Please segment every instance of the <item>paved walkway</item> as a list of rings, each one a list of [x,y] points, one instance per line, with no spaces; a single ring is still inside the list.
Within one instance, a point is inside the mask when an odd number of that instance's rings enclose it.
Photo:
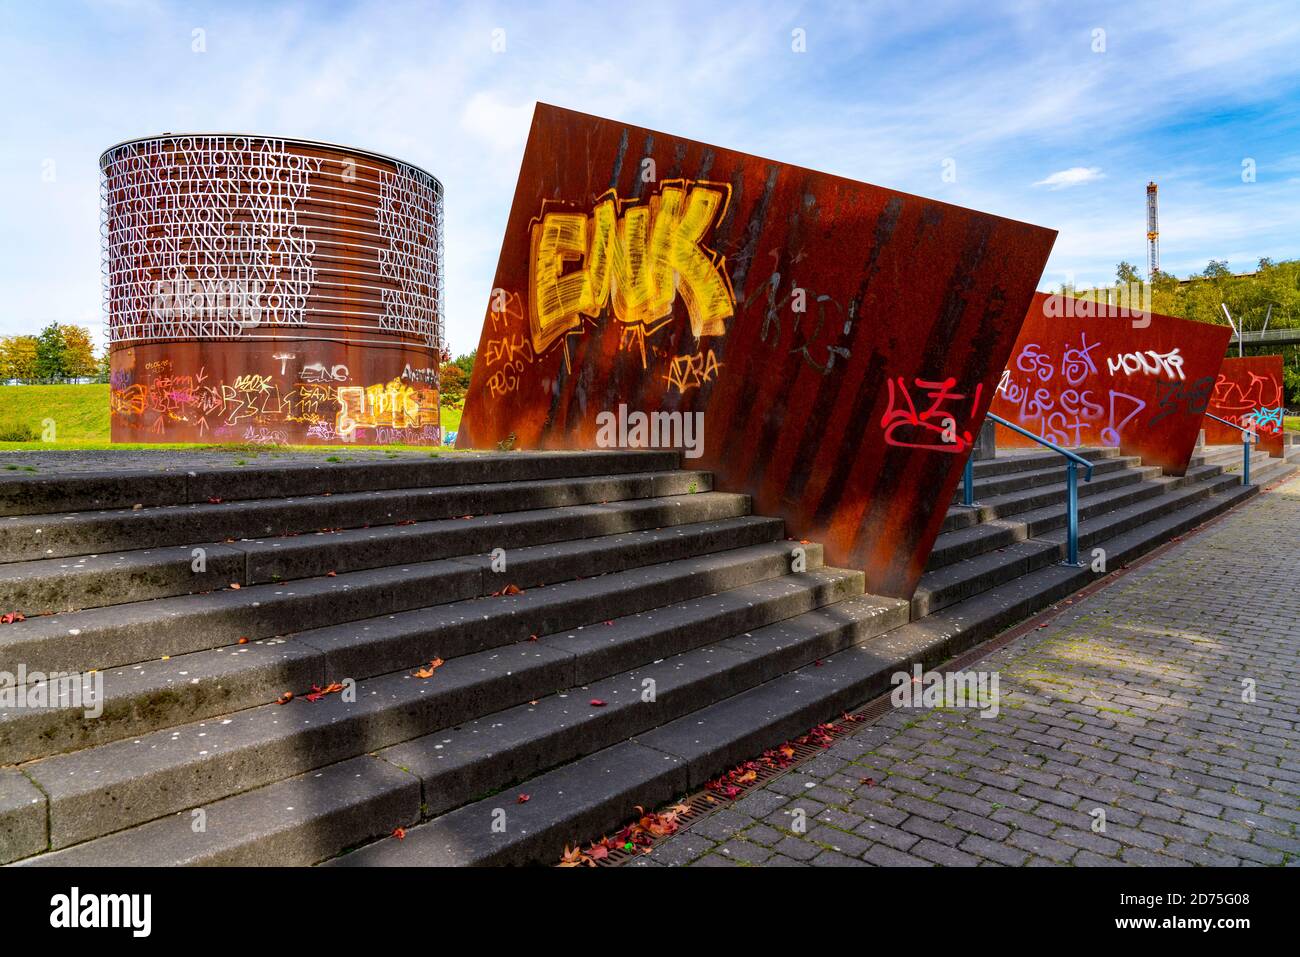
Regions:
[[[1232,512],[1215,526],[1074,605],[1066,613],[972,666],[1000,675],[1000,714],[986,719],[969,710],[897,710],[837,743],[824,754],[664,842],[642,861],[661,864],[738,865],[1279,865],[1300,863],[1300,477]]]

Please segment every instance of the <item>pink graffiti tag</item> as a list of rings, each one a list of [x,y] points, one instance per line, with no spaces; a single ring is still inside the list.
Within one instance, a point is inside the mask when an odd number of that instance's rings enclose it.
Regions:
[[[929,407],[918,413],[916,404],[904,377],[888,379],[888,407],[881,420],[887,444],[892,446],[925,449],[955,454],[965,453],[974,442],[969,427],[958,431],[958,415],[974,419],[982,391],[982,384],[977,384],[968,412],[961,404],[966,397],[965,393],[951,392],[957,379],[950,377],[941,382],[914,379],[914,387],[923,391],[931,401]],[[895,434],[902,428],[925,430],[916,438],[930,438],[930,441],[906,441]]]

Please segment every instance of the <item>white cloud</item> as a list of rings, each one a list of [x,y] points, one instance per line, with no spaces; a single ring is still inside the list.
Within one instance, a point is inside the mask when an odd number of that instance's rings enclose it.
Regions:
[[[1056,190],[1080,186],[1102,179],[1103,175],[1099,167],[1081,167],[1077,166],[1055,172],[1045,178],[1034,183],[1034,186],[1045,186],[1050,189]]]

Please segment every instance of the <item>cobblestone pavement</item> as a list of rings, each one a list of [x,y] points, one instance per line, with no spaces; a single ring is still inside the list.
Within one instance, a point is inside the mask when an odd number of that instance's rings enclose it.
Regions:
[[[1000,714],[986,718],[971,710],[897,710],[837,742],[822,755],[660,844],[643,863],[717,865],[1280,865],[1300,863],[1300,477],[1232,512],[1217,525],[1072,606],[1064,614],[972,666],[1000,675]],[[1104,830],[1094,829],[1098,811],[1104,812]]]

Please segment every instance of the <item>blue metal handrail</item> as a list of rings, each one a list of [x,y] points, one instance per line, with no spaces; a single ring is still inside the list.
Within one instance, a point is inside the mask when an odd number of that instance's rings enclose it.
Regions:
[[[997,415],[989,413],[987,418],[1033,440],[1066,458],[1067,510],[1067,564],[1078,565],[1078,500],[1076,468],[1081,465],[1085,468],[1085,481],[1090,482],[1092,477],[1093,463],[1084,457],[1063,448],[1045,438],[1016,425]],[[966,462],[963,479],[963,506],[975,507],[974,491],[973,452]]]
[[[1207,412],[1205,416],[1222,424],[1238,430],[1243,433],[1242,445],[1243,449],[1243,463],[1242,486],[1250,486],[1250,446],[1253,441],[1257,441],[1257,434],[1253,428],[1246,428]]]

